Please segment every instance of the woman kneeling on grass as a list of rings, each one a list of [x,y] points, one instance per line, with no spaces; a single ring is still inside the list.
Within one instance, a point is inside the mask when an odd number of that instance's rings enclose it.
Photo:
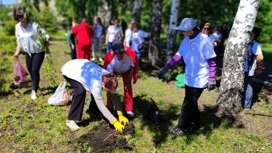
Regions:
[[[102,90],[110,92],[114,98],[115,103],[118,103],[116,99],[116,89],[118,85],[117,79],[115,75],[109,72],[98,65],[88,60],[84,59],[76,59],[68,62],[62,66],[61,71],[64,77],[70,84],[73,89],[73,95],[72,102],[66,123],[67,126],[73,131],[78,130],[79,128],[75,121],[79,121],[82,119],[82,115],[86,96],[86,91],[91,93],[92,100],[90,104],[89,110],[98,108],[105,118],[114,126],[116,130],[122,132],[124,128],[124,126],[128,123],[128,119],[124,117],[122,113],[120,108],[116,108],[118,113],[118,121],[111,113],[104,104],[102,97]],[[96,104],[92,104],[94,100]]]

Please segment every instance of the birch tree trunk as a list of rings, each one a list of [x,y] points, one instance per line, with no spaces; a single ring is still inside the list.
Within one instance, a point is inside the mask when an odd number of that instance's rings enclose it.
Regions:
[[[107,26],[111,24],[110,19],[111,21],[112,14],[111,7],[107,1],[105,0],[102,1],[103,4],[99,7],[98,12],[98,16],[102,18],[104,26]]]
[[[152,22],[151,31],[150,42],[148,56],[152,66],[154,66],[156,65],[158,60],[159,60],[159,44],[160,40],[161,26],[162,14],[161,16],[162,6],[162,0],[153,0],[152,5],[153,9],[152,14]]]
[[[140,23],[140,20],[141,10],[140,10],[142,6],[142,0],[134,0],[134,3],[131,15],[132,21],[134,21]]]
[[[237,115],[241,111],[242,107],[242,100],[244,92],[244,57],[249,41],[249,35],[254,25],[257,13],[257,10],[259,6],[260,0],[240,0],[240,2],[231,31],[230,31],[228,43],[225,50],[222,75],[220,87],[219,92],[219,96],[217,100],[217,105],[219,109],[218,112],[219,115]]]
[[[180,2],[179,0],[172,0],[171,9],[170,19],[169,24],[168,36],[167,43],[167,49],[165,54],[166,56],[166,61],[168,61],[172,56],[173,50],[173,46],[175,41],[175,37],[174,33],[175,33],[173,29],[174,28],[177,26],[178,12],[178,10]]]

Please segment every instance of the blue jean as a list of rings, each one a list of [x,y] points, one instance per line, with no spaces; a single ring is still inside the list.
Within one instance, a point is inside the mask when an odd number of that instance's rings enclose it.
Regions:
[[[43,62],[45,56],[45,52],[42,52],[38,53],[32,53],[30,57],[27,53],[25,57],[26,61],[26,64],[27,68],[32,80],[32,91],[33,89],[36,93],[39,87],[40,77],[40,69]]]
[[[142,60],[141,62],[142,55],[144,51],[138,51],[136,54],[138,58],[139,64],[140,67],[142,64]]]
[[[245,77],[244,86],[244,95],[243,104],[244,108],[251,108],[252,104],[253,93],[253,89],[251,84],[252,78],[252,76],[248,76],[246,73]]]
[[[112,42],[108,42],[107,47],[107,52],[111,50],[112,48]]]

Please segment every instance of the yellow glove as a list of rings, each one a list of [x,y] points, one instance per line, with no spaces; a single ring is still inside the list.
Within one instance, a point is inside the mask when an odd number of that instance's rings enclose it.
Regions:
[[[124,117],[122,112],[121,111],[117,111],[118,116],[119,120],[120,123],[124,125],[124,126],[128,124],[129,120],[125,117]]]
[[[123,132],[124,127],[120,122],[119,123],[117,119],[115,119],[110,122],[113,126],[114,126],[117,131],[122,132]]]

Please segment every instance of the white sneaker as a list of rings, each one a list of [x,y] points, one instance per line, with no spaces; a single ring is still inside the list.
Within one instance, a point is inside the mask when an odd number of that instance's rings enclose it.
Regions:
[[[32,91],[31,95],[31,99],[34,100],[38,99],[37,98],[37,95],[35,91]]]
[[[69,98],[69,101],[72,101],[73,95],[71,94]]]
[[[79,127],[74,120],[66,120],[66,125],[73,131],[75,131],[79,129]]]
[[[131,111],[126,111],[126,114],[130,117],[134,117],[134,113]]]
[[[99,61],[102,62],[104,60],[101,58],[99,58]]]
[[[95,61],[95,58],[92,58],[91,61]]]

